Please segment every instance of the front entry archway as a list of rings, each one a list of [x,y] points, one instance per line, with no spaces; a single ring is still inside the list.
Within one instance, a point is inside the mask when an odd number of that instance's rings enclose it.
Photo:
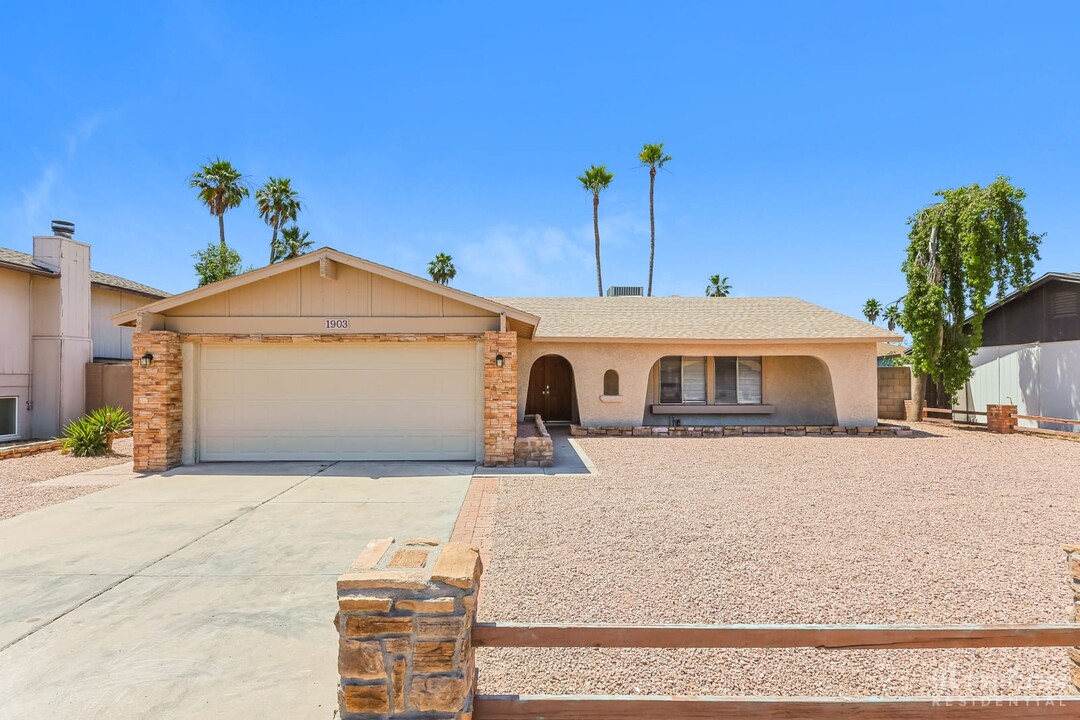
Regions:
[[[563,356],[551,354],[540,357],[533,363],[530,373],[525,414],[539,414],[545,422],[576,422],[576,396],[572,366]]]

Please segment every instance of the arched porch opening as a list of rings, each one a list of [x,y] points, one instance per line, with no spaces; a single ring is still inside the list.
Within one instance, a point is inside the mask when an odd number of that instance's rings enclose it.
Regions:
[[[577,423],[579,418],[573,367],[565,357],[555,354],[547,354],[536,359],[531,366],[526,401],[525,415],[540,414],[545,423]]]

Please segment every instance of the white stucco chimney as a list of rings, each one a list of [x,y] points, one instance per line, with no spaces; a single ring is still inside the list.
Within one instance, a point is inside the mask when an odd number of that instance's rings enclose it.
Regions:
[[[56,277],[35,276],[33,280],[32,305],[32,393],[31,432],[34,437],[46,438],[58,435],[65,424],[83,414],[85,403],[85,365],[93,360],[90,324],[90,247],[73,239],[74,227],[70,222],[54,221],[53,235],[33,237],[33,263],[60,275]]]

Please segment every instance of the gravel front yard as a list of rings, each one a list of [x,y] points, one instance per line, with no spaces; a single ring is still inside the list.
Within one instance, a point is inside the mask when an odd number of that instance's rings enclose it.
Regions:
[[[580,443],[599,468],[598,476],[502,478],[495,515],[494,555],[486,572],[479,619],[527,622],[726,623],[982,623],[1065,622],[1071,602],[1060,544],[1080,541],[1080,443],[1026,436],[1002,436],[922,424],[914,438],[786,437],[702,439],[584,438]],[[858,651],[776,650],[479,650],[480,692],[757,695],[1060,694],[1066,688],[1066,649]]]
[[[64,486],[34,487],[32,483],[128,462],[132,459],[132,438],[118,438],[114,443],[114,452],[109,455],[88,458],[66,456],[56,451],[20,458],[13,458],[0,461],[0,520],[9,517],[101,490],[104,486]]]

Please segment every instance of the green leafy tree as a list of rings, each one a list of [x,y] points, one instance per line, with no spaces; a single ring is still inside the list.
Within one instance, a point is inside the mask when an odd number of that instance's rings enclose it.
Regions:
[[[710,276],[709,284],[706,288],[705,293],[706,297],[728,297],[732,288],[729,282],[729,278],[726,276],[722,278],[718,274]]]
[[[196,260],[194,267],[199,279],[198,286],[202,286],[238,275],[242,272],[241,257],[238,252],[226,245],[218,243],[209,243],[206,248],[193,254]]]
[[[456,277],[456,268],[453,262],[452,256],[444,253],[438,253],[428,266],[428,273],[433,281],[442,285],[448,285],[450,281]]]
[[[308,252],[313,245],[313,241],[309,240],[309,232],[302,231],[296,224],[282,229],[280,238],[276,239],[273,251],[273,263],[298,257]]]
[[[1001,298],[1009,287],[1020,288],[1030,283],[1042,235],[1030,233],[1023,203],[1027,193],[1011,185],[1008,178],[1000,177],[984,188],[976,184],[935,193],[942,201],[923,209],[910,218],[909,245],[903,267],[908,286],[899,323],[912,337],[911,363],[915,380],[911,420],[921,418],[928,379],[933,376],[939,390],[938,403],[951,402],[972,374],[971,355],[981,346],[984,315],[992,291]]]
[[[208,207],[211,214],[217,217],[219,226],[220,244],[222,248],[226,248],[225,234],[223,217],[228,210],[239,206],[245,198],[249,196],[249,190],[244,182],[241,174],[227,161],[218,158],[214,162],[203,166],[189,178],[191,187],[197,189],[199,200]]]
[[[873,298],[869,298],[865,303],[862,311],[868,322],[872,323],[876,323],[882,312],[882,306],[879,301]]]
[[[901,322],[901,311],[897,304],[893,304],[886,308],[883,314],[884,319],[890,332],[895,331],[897,327]]]
[[[601,267],[600,238],[598,219],[598,211],[600,199],[600,193],[608,187],[614,178],[614,174],[608,171],[605,166],[591,165],[578,179],[586,191],[592,195],[593,201],[593,219],[595,243],[595,253],[597,272],[598,293],[601,298],[604,294],[603,289]]]
[[[287,221],[295,222],[302,205],[300,197],[292,187],[290,178],[278,178],[270,177],[264,185],[256,190],[255,197],[259,216],[272,230],[270,246],[270,265],[286,258],[279,254],[278,234]]]
[[[658,169],[662,169],[666,163],[672,160],[671,156],[667,155],[663,152],[663,143],[657,144],[645,144],[638,156],[639,160],[643,166],[649,167],[650,171],[649,203],[650,215],[650,252],[647,295],[652,296],[653,275],[655,251],[655,227],[654,198],[655,180]]]

